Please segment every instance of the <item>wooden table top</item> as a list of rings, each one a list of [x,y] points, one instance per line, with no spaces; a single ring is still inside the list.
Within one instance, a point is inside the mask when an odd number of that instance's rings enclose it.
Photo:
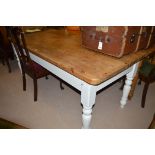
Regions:
[[[121,58],[120,59],[105,55],[101,53],[94,52],[91,50],[85,49],[81,44],[81,36],[79,32],[69,32],[65,30],[57,30],[49,29],[49,30],[33,33],[26,34],[26,40],[28,48],[30,51],[32,53],[62,69],[69,73],[86,82],[93,85],[97,85],[116,75],[122,71],[133,65],[135,63],[151,54],[155,52],[155,47],[150,49],[144,50],[139,51],[128,55]]]

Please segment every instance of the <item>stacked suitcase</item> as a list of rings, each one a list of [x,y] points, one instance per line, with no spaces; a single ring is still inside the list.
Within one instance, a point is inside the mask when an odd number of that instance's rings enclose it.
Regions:
[[[82,45],[87,48],[90,49],[119,58],[123,56],[124,55],[144,49],[148,48],[154,45],[155,41],[155,27],[151,26],[83,26],[81,27],[82,37]]]

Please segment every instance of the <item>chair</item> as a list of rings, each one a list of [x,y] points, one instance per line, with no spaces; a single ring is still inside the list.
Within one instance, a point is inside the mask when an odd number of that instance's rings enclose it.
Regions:
[[[139,72],[139,79],[145,83],[144,86],[144,87],[142,95],[141,107],[144,108],[145,106],[146,95],[150,84],[153,82],[155,82],[155,64],[150,63],[148,60],[144,60],[143,64],[140,69]]]
[[[24,92],[26,89],[26,79],[25,74],[29,75],[33,80],[34,88],[34,101],[37,101],[37,95],[38,91],[37,84],[37,79],[39,79],[43,77],[46,77],[51,74],[50,72],[37,63],[32,60],[31,60],[28,49],[27,48],[25,39],[24,34],[24,33],[21,27],[12,27],[11,30],[11,34],[10,32],[12,43],[13,43],[17,53],[20,63],[22,71],[23,87]],[[60,83],[61,89],[63,89],[61,81]]]
[[[11,26],[5,26],[7,34],[8,41],[11,47],[13,52],[14,52],[14,55],[18,63],[19,68],[22,74],[22,71],[20,61],[17,53],[15,47],[13,43],[12,39],[11,35],[12,37],[11,31],[13,27]]]
[[[5,62],[7,64],[9,73],[11,73],[11,69],[9,61],[10,55],[8,50],[5,45],[4,40],[4,38],[2,33],[0,30],[0,55],[2,60],[2,64],[5,65]]]
[[[131,99],[133,95],[133,91],[134,92],[137,81],[139,79],[138,85],[139,84],[140,84],[142,80],[145,84],[144,85],[143,93],[142,94],[141,107],[144,108],[145,106],[146,96],[149,86],[152,82],[155,82],[155,63],[153,63],[152,59],[151,61],[152,57],[151,55],[151,57],[142,61],[139,65],[139,67],[138,72],[133,81],[134,81],[134,85],[132,86],[130,91],[129,96],[128,98]],[[122,91],[125,83],[125,78],[124,76],[122,80],[123,80],[121,87],[120,88]]]

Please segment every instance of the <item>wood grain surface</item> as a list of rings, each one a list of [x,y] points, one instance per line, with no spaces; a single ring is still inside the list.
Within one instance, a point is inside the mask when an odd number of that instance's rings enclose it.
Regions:
[[[26,34],[26,40],[29,51],[34,54],[38,56],[60,68],[82,80],[88,83],[93,85],[97,85],[112,77],[117,74],[126,69],[135,63],[151,54],[155,52],[155,47],[150,49],[136,52],[128,55],[121,58],[120,59],[109,56],[86,49],[81,45],[81,36],[80,32],[71,32],[64,30],[57,30],[49,29],[49,30],[33,33]]]

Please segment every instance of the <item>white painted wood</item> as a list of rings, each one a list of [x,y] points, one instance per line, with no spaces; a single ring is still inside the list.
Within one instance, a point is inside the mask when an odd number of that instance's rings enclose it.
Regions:
[[[40,58],[37,56],[31,53],[30,52],[30,56],[32,60],[33,60],[48,70],[60,78],[74,87],[80,91],[81,91],[81,88],[83,81],[70,74],[54,65],[50,63],[49,63],[41,58]]]
[[[91,116],[92,108],[93,104],[95,104],[96,92],[96,87],[92,85],[88,84],[85,82],[68,73],[61,69],[50,63],[49,63],[41,58],[31,53],[30,54],[31,59],[32,59],[54,74],[80,91],[81,91],[81,102],[83,106],[83,112],[82,116],[83,128],[89,128],[91,120]]]
[[[82,85],[81,98],[81,102],[83,106],[83,112],[82,117],[83,127],[81,128],[85,129],[89,129],[90,128],[90,124],[92,115],[91,112],[92,114],[92,107],[95,103],[96,95],[96,90],[95,86],[90,85],[86,83],[83,83]]]
[[[91,128],[90,127],[90,126],[92,115],[92,108],[95,103],[96,96],[96,92],[102,89],[108,85],[115,81],[121,77],[127,74],[127,78],[126,83],[124,87],[123,94],[121,101],[121,107],[124,107],[125,103],[126,104],[129,92],[131,88],[131,86],[132,80],[137,70],[138,64],[138,63],[129,68],[115,76],[108,80],[96,86],[88,84],[82,80],[81,80],[67,72],[52,64],[35,55],[31,53],[30,54],[31,59],[38,63],[51,72],[72,86],[80,91],[81,91],[81,102],[83,106],[82,120],[83,124],[82,128],[85,129]]]
[[[131,87],[132,81],[137,71],[138,65],[140,63],[137,63],[132,66],[132,70],[126,75],[126,79],[125,84],[123,90],[123,94],[120,102],[121,104],[121,108],[124,108],[125,104],[126,105],[128,98],[129,93],[131,89]]]
[[[113,82],[117,80],[128,73],[132,70],[132,67],[129,68],[115,76],[102,83],[101,84],[96,86],[96,90],[98,91],[102,89],[107,86]]]

